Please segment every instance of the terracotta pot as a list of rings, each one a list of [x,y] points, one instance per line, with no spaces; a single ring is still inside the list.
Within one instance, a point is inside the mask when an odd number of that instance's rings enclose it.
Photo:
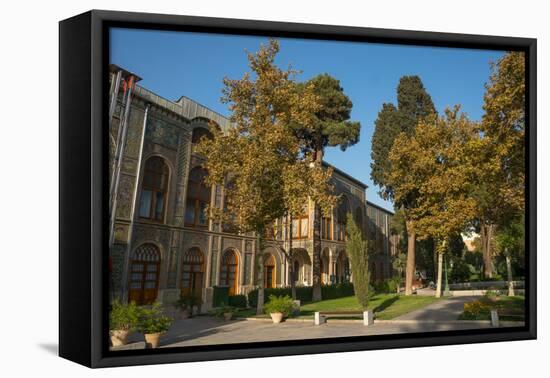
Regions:
[[[150,347],[153,348],[157,348],[159,345],[161,333],[153,333],[151,334],[146,334],[144,335],[145,337],[146,344],[150,344]]]
[[[130,330],[111,330],[110,333],[111,341],[113,346],[117,346],[126,345],[128,337],[131,332]]]
[[[223,315],[225,320],[228,321],[232,319],[233,315],[234,314],[230,312],[228,313],[224,313]]]
[[[272,319],[274,324],[280,323],[283,319],[283,313],[277,312],[275,313],[270,313],[270,315]]]

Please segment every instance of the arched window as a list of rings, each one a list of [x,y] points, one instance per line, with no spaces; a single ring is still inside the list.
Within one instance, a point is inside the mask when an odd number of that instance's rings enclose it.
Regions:
[[[361,232],[363,232],[363,210],[359,205],[355,210],[354,216],[354,220]]]
[[[204,180],[208,172],[203,167],[195,167],[190,171],[188,180],[187,197],[185,215],[185,225],[192,227],[207,227],[207,219],[206,208],[210,201],[211,189],[205,184]]]
[[[337,211],[336,234],[337,240],[341,241],[345,241],[346,225],[347,221],[346,218],[349,211],[349,207],[347,197],[343,196],[340,201]]]
[[[169,180],[169,169],[163,158],[156,156],[147,159],[145,165],[140,198],[139,217],[156,221],[163,221],[166,205]]]
[[[229,295],[234,295],[237,293],[238,277],[238,256],[234,250],[230,249],[225,252],[222,257],[220,268],[220,285],[229,287]]]
[[[294,280],[295,284],[298,284],[300,281],[300,265],[299,261],[295,260],[294,262],[293,271],[293,275],[292,279]]]
[[[330,216],[325,216],[327,215],[322,214],[321,221],[321,238],[327,240],[332,240],[332,220]]]
[[[134,252],[130,264],[130,279],[129,302],[133,301],[140,305],[153,303],[157,297],[160,268],[160,253],[158,249],[154,244],[147,243],[140,245]]]
[[[203,254],[199,248],[193,247],[185,252],[182,258],[181,289],[181,295],[188,295],[192,294],[199,297],[202,297],[202,293],[204,270],[204,258]]]
[[[209,139],[212,139],[212,134],[208,129],[201,127],[196,127],[193,129],[192,136],[192,144],[194,145],[198,143],[201,139],[203,137],[205,137]]]
[[[275,265],[276,267],[275,261],[276,261],[274,256],[270,253],[264,258],[264,268],[263,266],[264,274],[264,287],[267,288],[271,288],[275,287],[276,284],[275,279]]]

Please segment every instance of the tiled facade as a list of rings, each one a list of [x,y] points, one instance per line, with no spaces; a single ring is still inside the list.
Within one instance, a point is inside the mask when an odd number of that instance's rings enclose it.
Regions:
[[[177,299],[181,292],[193,291],[203,297],[205,311],[211,306],[213,286],[229,286],[231,294],[245,294],[255,286],[257,270],[254,266],[258,252],[254,234],[239,235],[229,232],[205,216],[204,209],[207,203],[223,207],[224,195],[223,187],[206,188],[201,179],[205,173],[201,167],[202,158],[194,153],[193,144],[206,132],[213,121],[222,131],[232,127],[228,119],[185,97],[173,102],[165,99],[138,85],[132,85],[132,80],[139,81],[138,77],[112,64],[110,68],[110,129],[111,205],[113,209],[111,221],[111,283],[113,295],[142,302],[158,301],[171,302]],[[334,167],[333,182],[338,194],[342,195],[339,206],[322,221],[322,282],[325,284],[350,280],[351,274],[345,250],[344,231],[345,214],[351,212],[366,233],[368,203],[365,197],[366,185]],[[261,252],[264,263],[264,285],[269,286],[288,286],[293,278],[297,285],[312,285],[312,266],[313,204],[308,202],[303,218],[293,220],[293,245],[296,273],[291,278],[289,262],[273,241],[267,243],[267,248]],[[285,229],[286,220],[282,219],[276,224],[278,243],[288,250],[289,242]]]
[[[392,267],[391,258],[397,254],[397,251],[399,239],[398,235],[391,234],[391,222],[394,214],[387,210],[368,201],[366,202],[367,222],[367,232],[371,254],[370,259],[372,280],[379,281],[392,277]]]

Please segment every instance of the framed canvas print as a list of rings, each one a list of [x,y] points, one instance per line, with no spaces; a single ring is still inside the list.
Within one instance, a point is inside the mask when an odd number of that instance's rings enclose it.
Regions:
[[[103,11],[92,11],[60,22],[60,356],[88,366],[101,367],[515,340],[536,339],[536,40],[532,39]]]

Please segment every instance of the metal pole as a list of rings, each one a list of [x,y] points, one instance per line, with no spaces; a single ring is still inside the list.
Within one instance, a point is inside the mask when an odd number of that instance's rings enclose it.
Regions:
[[[130,111],[131,103],[132,85],[130,85],[128,89],[126,102],[126,106],[123,120],[121,140],[118,146],[117,145],[118,154],[115,154],[116,164],[115,168],[113,171],[112,188],[110,192],[110,202],[111,206],[110,211],[110,235],[109,248],[111,248],[114,242],[114,228],[116,212],[116,206],[121,167],[122,159],[124,154],[124,150],[126,142],[126,138],[128,126],[128,120]],[[133,83],[132,77],[129,82]]]

